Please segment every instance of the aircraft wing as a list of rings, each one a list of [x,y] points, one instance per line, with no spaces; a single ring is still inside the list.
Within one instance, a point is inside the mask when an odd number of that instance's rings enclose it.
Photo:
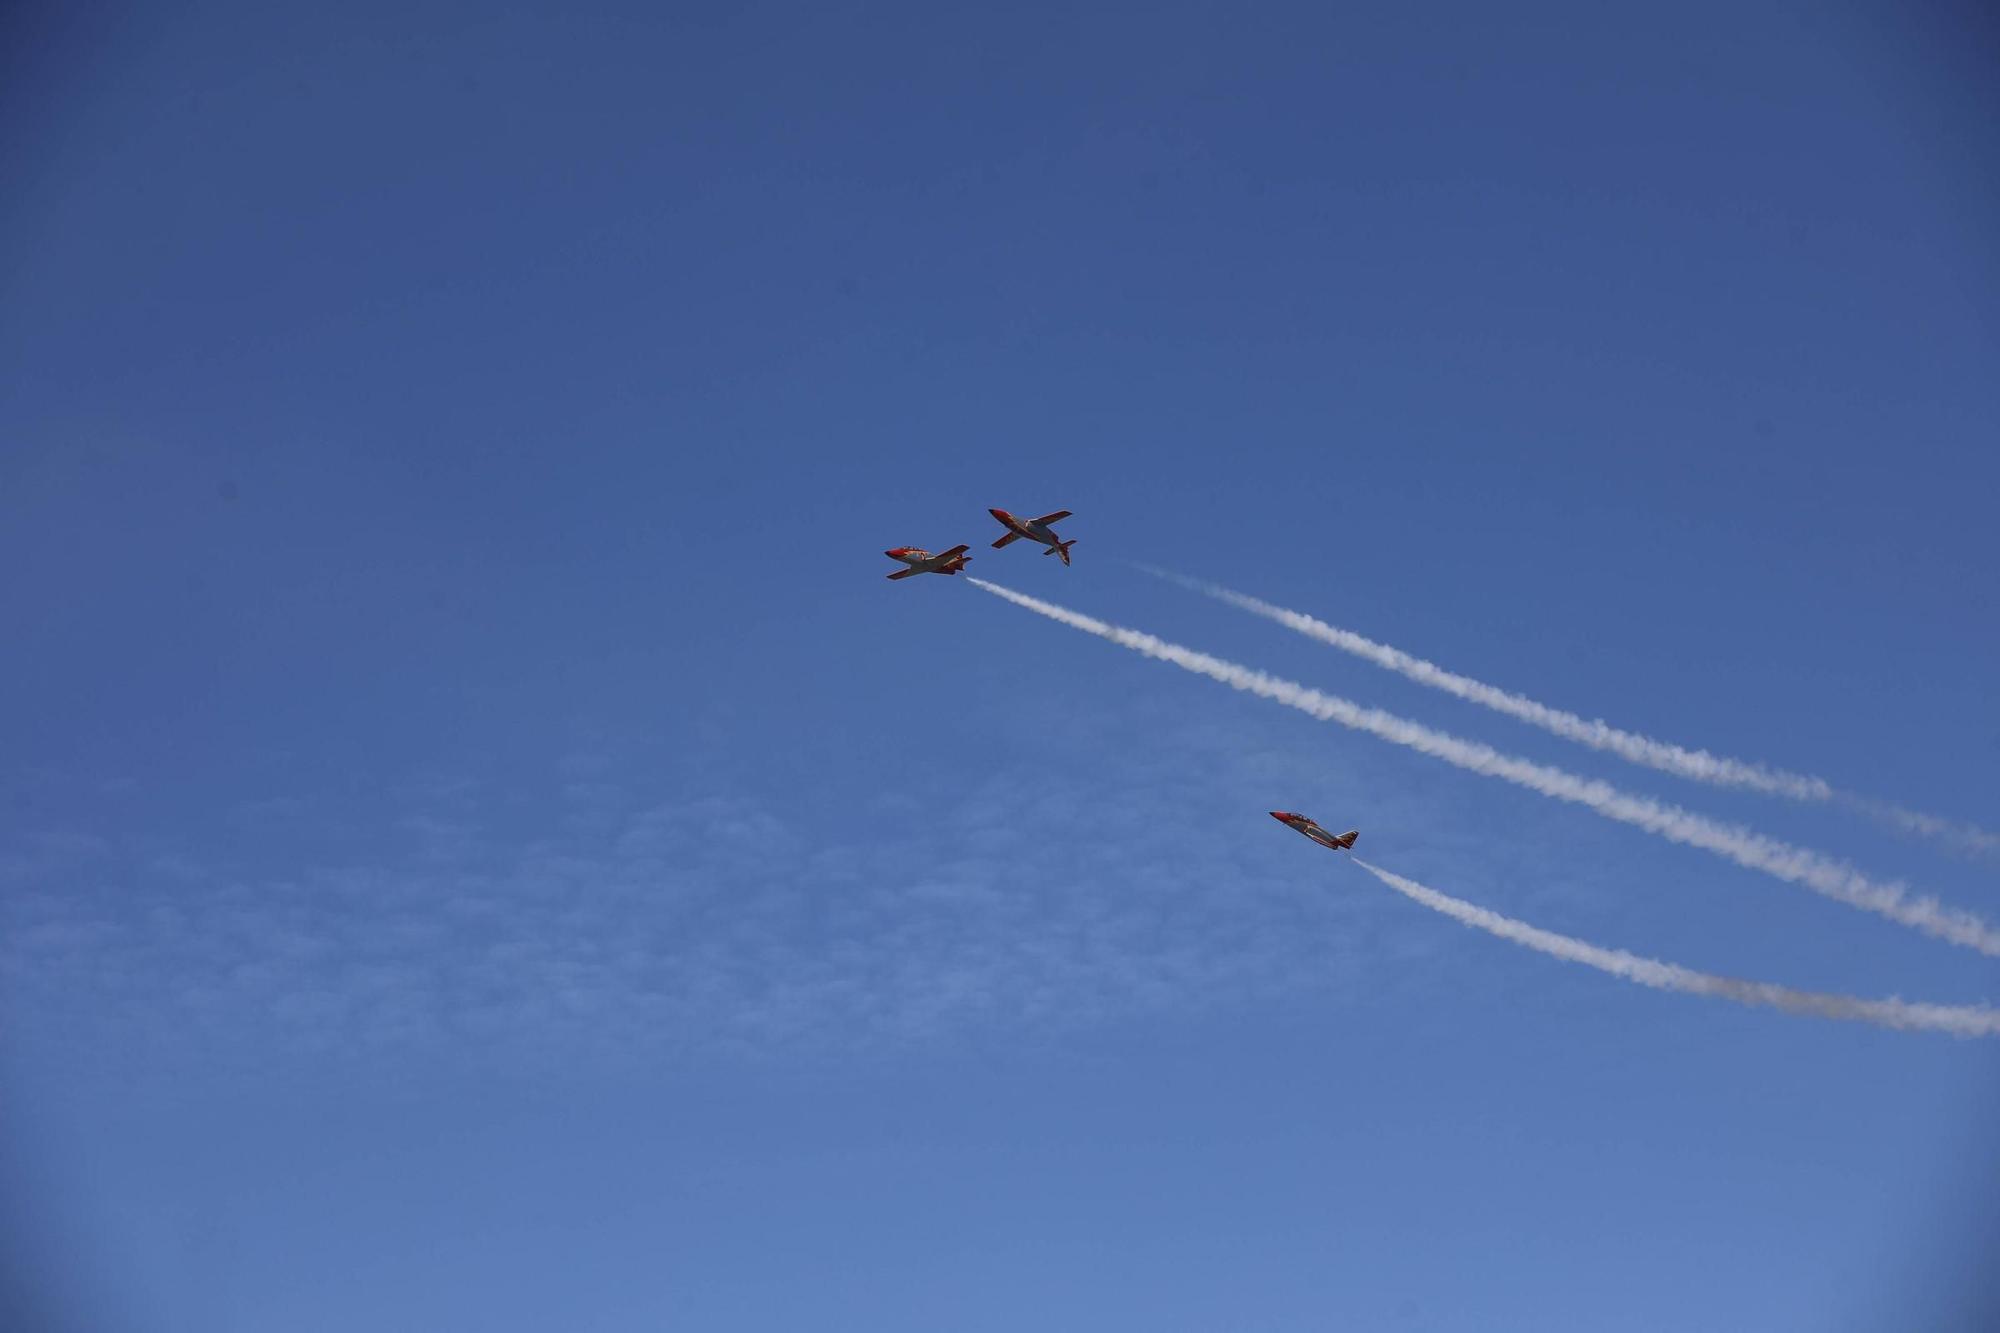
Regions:
[[[890,580],[898,580],[907,578],[925,571],[912,567],[889,573],[885,576]]]
[[[1053,523],[1071,516],[1073,512],[1064,510],[1052,513],[1033,520],[1034,522],[1045,525]]]
[[[969,546],[965,544],[960,544],[940,554],[936,559],[940,563],[944,563],[963,555],[969,550]]]
[[[1019,539],[1021,534],[1010,529],[1006,534],[992,543],[993,548],[1001,548]]]

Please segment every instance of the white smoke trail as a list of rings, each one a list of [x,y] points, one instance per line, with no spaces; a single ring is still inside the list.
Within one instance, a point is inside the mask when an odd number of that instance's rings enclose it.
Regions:
[[[1578,963],[1648,987],[1727,999],[1745,1005],[1762,1005],[1789,1012],[1839,1020],[1864,1022],[1895,1029],[1937,1031],[1961,1037],[2000,1035],[2000,1010],[1985,1006],[1955,1006],[1910,1002],[1895,998],[1873,1000],[1811,991],[1703,973],[1547,931],[1444,894],[1356,858],[1356,864],[1395,891],[1465,924],[1562,960]]]
[[[1978,827],[1912,810],[1895,803],[1837,790],[1831,796],[1834,801],[1855,811],[1907,833],[1940,841],[1967,851],[1988,855],[2000,853],[2000,836]]]
[[[1973,913],[1945,906],[1932,897],[1911,897],[1901,883],[1877,884],[1849,865],[1739,826],[1723,823],[1549,766],[1537,764],[1384,712],[1136,631],[1119,627],[968,575],[968,583],[1037,614],[1238,689],[1440,759],[1471,772],[1494,777],[1591,810],[1603,816],[1715,854],[1951,942],[2000,957],[2000,931]]]
[[[1444,669],[1429,661],[1338,626],[1230,589],[1144,564],[1133,565],[1141,571],[1244,610],[1422,684],[1533,725],[1561,737],[1639,764],[1709,784],[1746,788],[1803,801],[1835,801],[1910,833],[1950,842],[1972,852],[2000,852],[2000,836],[1875,799],[1840,792],[1818,777],[1686,748],[1542,704],[1530,698]]]
[[[1746,787],[1805,800],[1826,800],[1833,788],[1821,779],[1687,749],[1543,705],[1532,699],[1452,672],[1403,651],[1318,619],[1218,585],[1140,564],[1143,571],[1267,619],[1420,683],[1548,730],[1557,735],[1638,763],[1701,781]]]

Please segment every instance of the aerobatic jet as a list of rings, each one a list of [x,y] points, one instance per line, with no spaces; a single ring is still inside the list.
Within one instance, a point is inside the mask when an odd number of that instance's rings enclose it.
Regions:
[[[996,548],[1004,547],[1017,539],[1024,538],[1043,544],[1047,548],[1043,554],[1057,554],[1066,567],[1070,564],[1069,548],[1075,544],[1075,539],[1066,542],[1059,539],[1048,525],[1071,516],[1071,511],[1059,511],[1032,519],[1022,519],[1004,510],[995,508],[989,510],[993,517],[1008,529],[1007,533],[991,544]]]
[[[965,554],[969,547],[962,544],[935,555],[919,547],[902,547],[889,549],[884,554],[905,564],[909,567],[886,575],[889,580],[898,580],[924,573],[955,574],[964,568],[969,558]]]
[[[1270,811],[1271,816],[1319,844],[1333,850],[1346,850],[1351,848],[1358,837],[1358,830],[1352,830],[1336,836],[1330,833],[1315,821],[1303,815],[1289,812]]]

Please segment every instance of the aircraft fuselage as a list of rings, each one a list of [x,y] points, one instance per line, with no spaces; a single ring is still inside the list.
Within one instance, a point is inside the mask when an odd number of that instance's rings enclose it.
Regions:
[[[1054,545],[1059,540],[1047,525],[1038,520],[1018,518],[1005,510],[995,510],[989,511],[1007,527],[1018,535],[1045,545]]]
[[[961,570],[968,561],[964,546],[934,555],[923,548],[905,547],[888,549],[884,554],[908,566],[905,570],[889,575],[893,579],[923,573],[955,574]]]
[[[1270,811],[1273,818],[1321,845],[1333,850],[1350,850],[1357,833],[1334,835],[1308,817],[1289,812]]]
[[[1075,542],[1063,540],[1052,528],[1052,523],[1072,516],[1069,511],[1061,511],[1034,518],[1024,518],[994,507],[988,512],[1008,530],[1007,535],[993,544],[999,547],[1022,537],[1048,548],[1046,552],[1059,555],[1065,565],[1069,563],[1068,549]]]

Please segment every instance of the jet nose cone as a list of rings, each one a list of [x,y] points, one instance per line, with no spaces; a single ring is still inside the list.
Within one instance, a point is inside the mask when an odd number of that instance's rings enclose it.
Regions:
[[[1291,817],[1288,812],[1274,811],[1269,811],[1271,817],[1282,822],[1286,821]]]
[[[1004,521],[1010,517],[1006,510],[996,508],[989,508],[989,513],[997,519]]]

